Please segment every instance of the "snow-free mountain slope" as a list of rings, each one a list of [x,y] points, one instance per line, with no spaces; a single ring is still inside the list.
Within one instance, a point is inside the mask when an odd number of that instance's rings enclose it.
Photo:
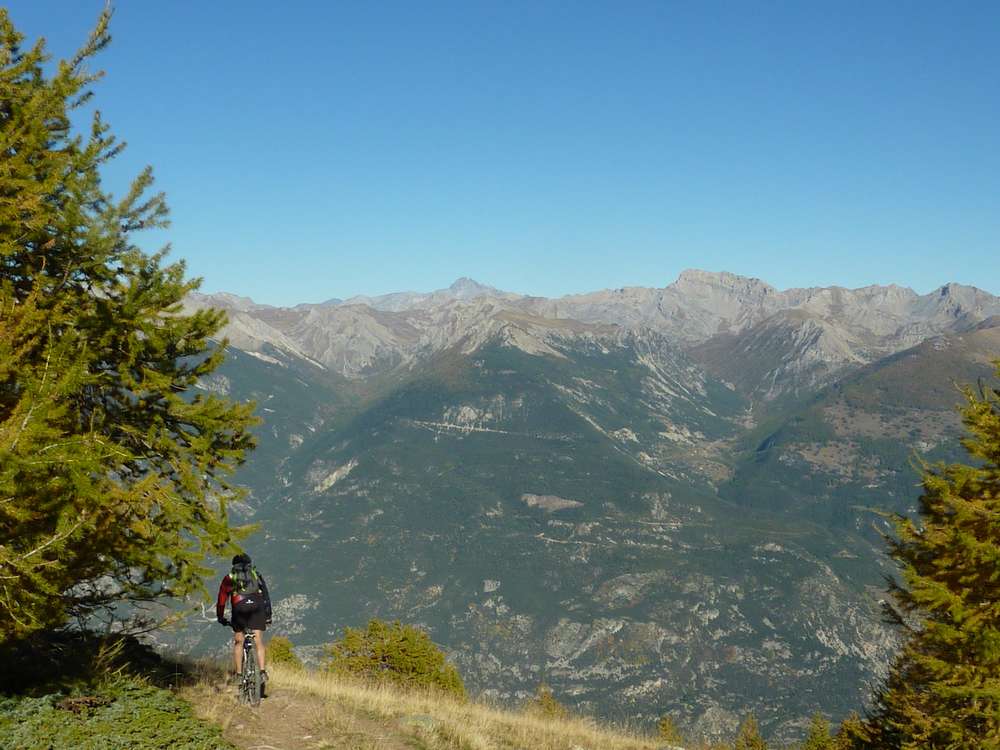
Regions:
[[[650,721],[666,712],[711,735],[722,736],[751,708],[775,737],[796,737],[798,722],[817,709],[837,717],[860,705],[870,683],[880,678],[896,642],[878,612],[887,571],[872,509],[907,510],[917,494],[911,451],[947,459],[958,450],[955,384],[990,375],[990,358],[1000,353],[1000,303],[988,292],[949,284],[926,296],[898,287],[777,290],[757,279],[689,270],[668,287],[609,290],[551,300],[518,296],[465,281],[437,293],[284,308],[261,306],[227,296],[193,296],[188,304],[226,306],[234,356],[203,387],[257,400],[262,420],[259,451],[237,477],[252,489],[236,516],[263,523],[251,545],[276,589],[276,626],[311,654],[342,629],[376,615],[419,623],[454,656],[470,688],[515,703],[546,679],[561,700],[602,716]],[[213,643],[208,623],[181,636],[189,646]]]
[[[356,625],[372,615],[422,624],[453,654],[471,688],[513,703],[527,697],[544,677],[583,711],[652,720],[664,710],[721,732],[739,719],[746,691],[776,698],[758,710],[769,726],[779,727],[804,710],[797,695],[835,684],[844,689],[830,709],[844,712],[859,695],[848,688],[877,673],[892,646],[853,559],[866,554],[866,542],[839,538],[818,527],[734,506],[718,498],[712,487],[729,473],[723,446],[733,439],[744,405],[736,394],[706,377],[668,341],[651,350],[648,339],[625,336],[577,348],[578,340],[554,342],[561,356],[532,354],[498,340],[467,354],[455,351],[432,359],[413,378],[389,391],[340,428],[310,433],[280,467],[273,483],[255,488],[255,518],[265,529],[255,553],[277,571],[274,587],[284,592],[276,617],[299,644],[322,644],[335,626]]]

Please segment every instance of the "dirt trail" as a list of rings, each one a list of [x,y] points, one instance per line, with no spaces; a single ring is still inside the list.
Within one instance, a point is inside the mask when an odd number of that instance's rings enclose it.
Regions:
[[[199,715],[223,727],[224,738],[242,750],[402,750],[417,750],[423,745],[398,727],[330,705],[314,695],[286,688],[276,688],[256,707],[239,705],[234,690],[223,686],[202,684],[182,691],[182,696],[192,703]]]

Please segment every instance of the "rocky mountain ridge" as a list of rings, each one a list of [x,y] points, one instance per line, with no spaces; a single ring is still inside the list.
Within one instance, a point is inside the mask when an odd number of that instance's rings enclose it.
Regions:
[[[364,379],[398,370],[408,370],[435,354],[456,347],[467,352],[498,336],[528,352],[553,352],[547,338],[571,336],[616,336],[615,329],[649,332],[669,338],[725,381],[765,402],[822,385],[844,371],[916,345],[931,336],[967,330],[1000,312],[1000,298],[976,288],[949,283],[924,296],[899,286],[872,286],[852,290],[834,286],[780,291],[758,279],[689,269],[665,288],[632,287],[550,299],[507,293],[463,277],[447,289],[429,293],[399,293],[283,308],[264,306],[231,294],[191,295],[187,303],[192,308],[215,306],[227,310],[231,319],[224,333],[234,345],[246,351],[260,351],[269,346],[309,360],[348,378]],[[759,363],[746,370],[747,361]]]

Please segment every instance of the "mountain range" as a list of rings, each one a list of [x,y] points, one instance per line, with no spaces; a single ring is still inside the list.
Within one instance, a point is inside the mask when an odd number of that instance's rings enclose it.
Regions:
[[[973,287],[947,284],[924,296],[899,286],[778,290],[758,279],[692,269],[664,288],[631,287],[549,299],[504,292],[463,277],[446,289],[274,307],[230,294],[190,295],[187,308],[220,307],[228,312],[229,361],[199,387],[258,402],[260,446],[237,477],[251,492],[235,515],[261,524],[249,543],[275,594],[275,625],[309,656],[343,630],[375,616],[420,624],[451,654],[471,689],[502,701],[522,701],[544,680],[569,705],[607,717],[651,722],[666,712],[707,737],[726,733],[750,709],[773,737],[792,737],[814,709],[837,718],[862,704],[897,646],[896,636],[881,620],[879,603],[891,568],[882,551],[880,510],[909,512],[919,491],[912,458],[951,459],[959,456],[958,384],[990,377],[1000,350],[1000,298]],[[191,622],[174,640],[190,649],[215,648],[219,639],[208,623]]]

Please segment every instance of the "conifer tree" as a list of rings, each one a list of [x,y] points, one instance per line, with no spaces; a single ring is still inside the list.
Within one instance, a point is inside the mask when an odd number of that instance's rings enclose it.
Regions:
[[[800,750],[834,750],[834,741],[830,734],[829,724],[823,715],[817,712],[812,718],[808,735]]]
[[[856,747],[863,747],[862,740],[868,736],[863,721],[857,712],[852,711],[841,723],[833,739],[833,746],[834,750],[850,750]]]
[[[556,698],[554,692],[550,686],[543,681],[537,688],[535,695],[528,704],[527,708],[529,712],[542,716],[549,719],[564,719],[570,717],[570,712],[568,708]]]
[[[165,250],[149,256],[137,247],[132,236],[141,229],[166,226],[167,208],[162,194],[148,195],[153,173],[146,168],[117,201],[101,185],[101,167],[123,149],[97,113],[86,135],[74,135],[70,116],[91,98],[90,86],[101,76],[86,67],[109,41],[107,9],[81,51],[48,73],[43,41],[26,49],[6,10],[0,7],[0,641],[59,625],[71,617],[86,619],[113,612],[124,601],[134,605],[203,590],[204,556],[232,551],[237,534],[226,524],[226,501],[238,493],[226,479],[251,446],[252,407],[209,395],[191,395],[192,387],[221,363],[224,349],[210,342],[225,321],[219,310],[183,315],[181,301],[198,283],[185,280],[183,263],[164,265]]]
[[[658,722],[657,727],[657,737],[662,741],[673,744],[679,744],[685,741],[685,737],[671,716],[667,715],[663,715]]]
[[[767,745],[760,733],[757,721],[752,713],[747,715],[738,730],[734,745],[734,750],[767,750]]]
[[[1000,748],[1000,392],[982,385],[979,390],[967,389],[962,421],[969,433],[962,441],[971,461],[925,468],[919,518],[895,517],[896,536],[889,540],[891,554],[902,566],[902,581],[891,586],[897,621],[908,637],[868,720],[852,731],[855,747],[892,748]]]

